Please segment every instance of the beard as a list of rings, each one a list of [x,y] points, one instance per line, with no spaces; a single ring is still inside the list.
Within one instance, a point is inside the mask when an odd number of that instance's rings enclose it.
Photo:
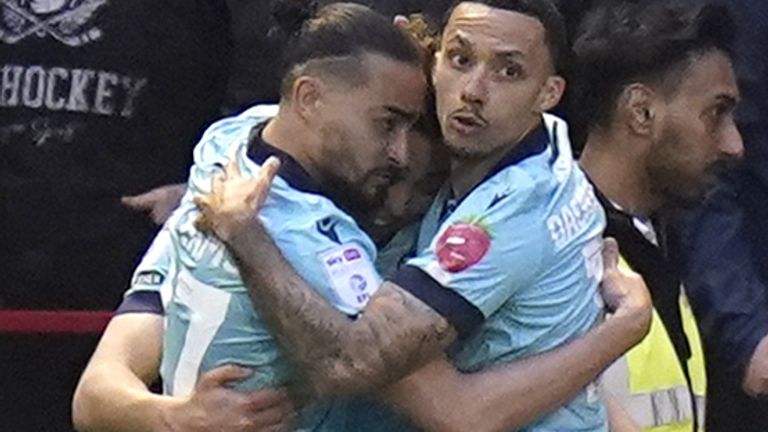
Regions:
[[[733,168],[737,161],[729,159],[716,159],[703,169],[697,169],[691,166],[693,162],[685,157],[689,152],[681,132],[672,126],[666,126],[662,132],[659,141],[654,145],[656,149],[650,153],[647,165],[647,176],[652,194],[660,199],[661,206],[668,209],[689,209],[697,206],[704,202],[718,184],[718,180],[721,174]]]
[[[444,144],[451,159],[461,161],[477,161],[482,160],[498,152],[500,145],[496,145],[490,144],[481,139],[475,139],[470,145],[455,143],[445,138]]]
[[[370,178],[373,174],[367,175],[360,179],[353,179],[340,175],[339,170],[329,170],[324,173],[323,185],[325,189],[334,203],[357,220],[364,220],[383,204],[386,197],[389,184],[375,187],[369,186],[371,182]]]

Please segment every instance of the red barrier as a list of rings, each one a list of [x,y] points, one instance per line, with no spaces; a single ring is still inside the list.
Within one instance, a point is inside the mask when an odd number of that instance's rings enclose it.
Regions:
[[[0,310],[0,333],[24,333],[31,334],[40,333],[97,334],[103,332],[112,316],[112,312],[102,311],[49,311],[27,310],[14,310],[6,311]]]

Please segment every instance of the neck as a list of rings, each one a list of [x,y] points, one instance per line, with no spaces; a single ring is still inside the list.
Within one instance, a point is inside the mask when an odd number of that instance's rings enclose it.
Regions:
[[[363,208],[358,202],[350,199],[351,195],[345,185],[338,182],[328,171],[321,169],[323,162],[318,154],[322,149],[318,136],[302,126],[305,120],[296,115],[287,107],[281,105],[278,115],[272,119],[263,131],[262,136],[266,142],[291,156],[322,189],[324,194],[343,210],[357,220],[364,220],[367,208]]]
[[[510,144],[506,145],[491,153],[481,158],[472,159],[451,157],[451,172],[449,180],[453,195],[457,199],[461,199],[466,195],[485,178],[488,174],[501,160],[522,143],[523,140],[534,130],[541,125],[541,117],[535,123],[524,131],[525,132]]]
[[[307,132],[305,128],[295,127],[304,120],[295,116],[291,111],[281,104],[278,115],[271,120],[264,129],[262,133],[262,137],[267,143],[291,156],[301,167],[305,169],[310,176],[317,181],[321,181],[320,172],[315,168],[316,164],[312,151],[317,147],[314,143],[314,137]]]
[[[591,132],[587,139],[586,145],[580,159],[581,166],[596,186],[605,197],[618,205],[625,211],[634,215],[648,216],[658,209],[658,203],[651,191],[647,175],[644,169],[642,149],[648,146],[641,139],[623,131],[601,129]]]

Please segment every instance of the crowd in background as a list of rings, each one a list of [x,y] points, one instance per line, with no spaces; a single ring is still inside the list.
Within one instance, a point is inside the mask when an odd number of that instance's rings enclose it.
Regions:
[[[132,272],[169,209],[161,208],[167,194],[179,194],[171,186],[186,182],[193,146],[205,128],[216,119],[259,103],[277,101],[282,71],[278,61],[283,40],[273,29],[273,0],[185,0],[181,1],[113,0],[36,1],[10,0],[0,2],[0,226],[0,310],[114,310],[128,285]],[[700,207],[681,216],[670,237],[670,249],[703,334],[708,379],[707,428],[711,431],[768,431],[768,223],[768,53],[768,3],[762,0],[724,0],[737,22],[738,34],[735,62],[743,100],[737,116],[746,151],[743,163],[723,176],[722,182]],[[1,334],[0,384],[0,430],[68,430],[69,404],[75,381],[94,345],[93,338],[31,338]],[[452,0],[360,0],[386,15],[421,13],[439,23]],[[571,30],[587,10],[602,0],[561,0],[559,4]],[[560,110],[565,116],[586,108],[569,98]],[[32,418],[27,414],[41,409],[50,415]]]

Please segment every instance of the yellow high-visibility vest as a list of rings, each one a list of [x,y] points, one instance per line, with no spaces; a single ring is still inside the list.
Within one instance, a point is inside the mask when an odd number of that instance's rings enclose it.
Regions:
[[[694,415],[700,432],[704,431],[706,396],[706,383],[705,364],[701,340],[695,319],[685,294],[681,293],[679,303],[684,331],[691,349],[691,355],[687,363],[691,383],[689,384],[664,324],[654,308],[650,330],[646,338],[608,369],[603,377],[603,384],[644,432],[693,432]],[[695,407],[691,400],[691,389],[695,399]]]

